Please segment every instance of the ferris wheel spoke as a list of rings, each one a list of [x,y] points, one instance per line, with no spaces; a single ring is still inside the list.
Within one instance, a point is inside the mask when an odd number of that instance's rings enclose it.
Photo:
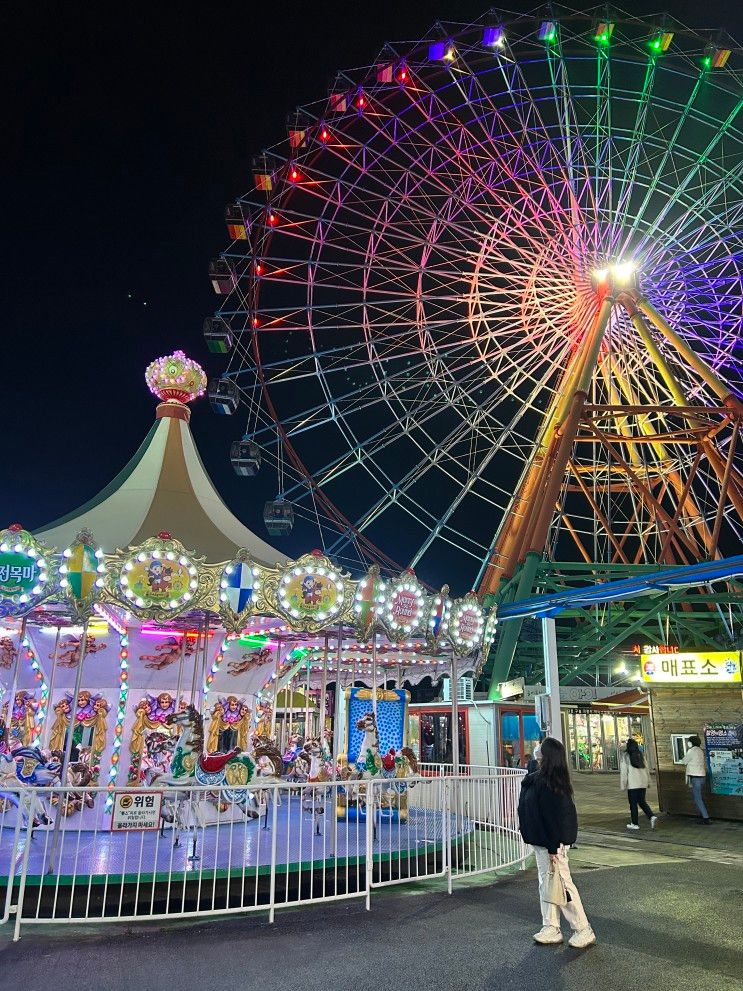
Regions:
[[[643,148],[646,137],[647,125],[655,81],[657,60],[651,57],[647,63],[633,129],[629,152],[625,163],[620,172],[616,214],[619,222],[612,231],[610,247],[611,256],[615,253],[617,242],[622,233],[623,219],[628,213],[630,200],[636,187]],[[617,251],[617,256],[621,258],[621,251]]]
[[[651,235],[662,226],[666,218],[669,214],[675,201],[682,198],[694,179],[698,178],[702,167],[709,163],[716,148],[726,135],[738,116],[743,106],[743,100],[740,100],[713,136],[704,149],[697,154],[692,167],[688,169],[686,175],[679,185],[673,199],[670,197],[654,219],[652,228],[648,229],[643,239],[639,242],[637,250],[641,254]],[[743,175],[743,162],[739,162],[737,166],[729,171],[715,183],[716,192],[711,197],[713,202],[718,193],[726,190]],[[681,217],[679,223],[688,223],[688,217]],[[676,233],[671,226],[670,233]]]
[[[660,161],[655,168],[655,173],[649,183],[644,197],[638,208],[626,235],[618,256],[622,258],[629,249],[631,239],[637,231],[639,223],[643,220],[646,211],[657,189],[665,170],[675,150],[677,141],[690,115],[703,81],[703,75],[700,71],[672,134],[666,145]]]

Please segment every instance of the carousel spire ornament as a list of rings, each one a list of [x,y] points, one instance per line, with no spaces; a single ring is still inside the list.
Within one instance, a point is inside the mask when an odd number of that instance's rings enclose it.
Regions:
[[[207,384],[207,378],[203,369],[198,363],[187,357],[182,350],[176,350],[172,354],[155,359],[146,369],[145,378],[149,390],[162,401],[157,410],[158,417],[171,416],[188,420],[190,413],[186,405],[204,394]]]

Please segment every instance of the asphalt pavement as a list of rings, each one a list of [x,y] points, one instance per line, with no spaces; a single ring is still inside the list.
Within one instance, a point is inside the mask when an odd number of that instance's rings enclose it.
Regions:
[[[497,879],[495,883],[469,882],[449,896],[439,889],[406,895],[401,888],[375,892],[370,913],[358,901],[281,912],[272,926],[259,917],[226,918],[206,923],[146,924],[127,930],[118,926],[87,928],[64,924],[37,931],[27,926],[19,943],[10,944],[5,926],[0,937],[0,991],[44,991],[57,986],[74,987],[76,991],[122,991],[131,989],[196,988],[206,991],[251,988],[272,991],[306,988],[318,991],[420,991],[435,989],[481,991],[524,989],[606,991],[648,988],[656,991],[743,990],[743,952],[741,948],[741,906],[743,902],[743,868],[708,860],[665,856],[655,848],[648,852],[581,847],[575,854],[575,874],[588,913],[598,936],[598,945],[584,951],[534,945],[530,937],[540,925],[534,868]]]
[[[578,845],[570,854],[573,872],[599,943],[586,951],[534,945],[530,936],[540,928],[536,873],[534,867],[492,879],[459,881],[450,897],[439,880],[373,891],[371,912],[359,900],[284,910],[270,926],[263,915],[224,917],[206,922],[173,921],[163,924],[23,927],[21,940],[13,945],[10,925],[0,927],[0,991],[45,991],[58,986],[83,991],[165,991],[169,989],[291,991],[500,991],[507,989],[594,991],[743,991],[743,823],[728,823],[704,829],[687,819],[662,817],[655,831],[627,832],[625,798],[619,793],[615,776],[580,778],[575,783],[581,826]]]

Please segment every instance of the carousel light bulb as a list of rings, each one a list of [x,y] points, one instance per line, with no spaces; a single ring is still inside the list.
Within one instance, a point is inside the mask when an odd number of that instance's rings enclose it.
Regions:
[[[166,553],[166,559],[171,561],[175,560],[175,556],[174,552],[170,551]]]
[[[101,588],[105,585],[103,579],[99,578],[95,580],[95,586],[99,588]]]
[[[60,580],[60,585],[62,588],[66,588],[69,584],[68,579],[64,578]]]
[[[144,562],[146,558],[145,552],[141,552],[141,553],[137,555],[137,560],[140,562]]]

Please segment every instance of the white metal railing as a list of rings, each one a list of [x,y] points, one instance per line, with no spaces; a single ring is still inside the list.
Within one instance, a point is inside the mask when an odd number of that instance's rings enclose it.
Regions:
[[[104,787],[86,789],[92,803],[87,816],[75,804],[80,788],[19,788],[17,805],[0,800],[0,922],[14,918],[14,939],[24,926],[64,921],[116,922],[265,911],[272,922],[276,908],[361,897],[369,908],[373,888],[428,878],[446,879],[449,891],[458,877],[525,864],[529,851],[519,836],[516,810],[523,771],[490,767],[484,774],[467,767],[464,773],[361,781],[292,784],[284,781],[231,789],[195,785],[164,790],[121,789],[130,804],[164,800],[161,828],[112,830],[109,811],[113,795]]]

